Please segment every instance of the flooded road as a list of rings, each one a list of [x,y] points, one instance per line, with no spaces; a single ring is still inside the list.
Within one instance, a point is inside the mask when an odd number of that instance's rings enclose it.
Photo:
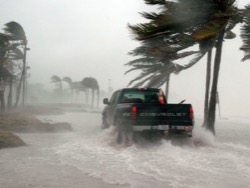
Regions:
[[[229,120],[219,120],[216,126],[217,134],[215,139],[210,133],[205,132],[199,127],[200,121],[196,120],[197,125],[195,129],[193,138],[185,142],[163,140],[154,143],[144,140],[130,147],[126,148],[120,146],[115,143],[115,135],[112,129],[101,131],[100,127],[101,121],[101,113],[82,113],[77,112],[56,116],[39,116],[40,120],[57,122],[66,121],[72,124],[74,131],[70,133],[34,134],[19,134],[29,146],[0,150],[0,179],[1,187],[9,188],[44,187],[69,187],[76,188],[80,187],[93,188],[117,187],[150,188],[154,187],[161,188],[171,187],[176,188],[201,188],[199,187],[212,188],[216,187],[223,188],[233,188],[238,187],[245,188],[250,187],[250,132],[249,119],[230,118]]]

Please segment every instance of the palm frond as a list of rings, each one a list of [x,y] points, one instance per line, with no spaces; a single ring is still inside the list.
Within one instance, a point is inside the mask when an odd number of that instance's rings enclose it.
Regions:
[[[225,28],[227,24],[229,19],[228,17],[223,17],[225,18],[216,18],[212,19],[205,25],[204,25],[198,29],[194,32],[193,37],[197,40],[201,40],[216,36],[216,35],[224,29],[226,29]]]
[[[22,51],[18,48],[12,48],[11,52],[12,50],[12,52],[10,56],[11,58],[15,60],[19,60],[23,59],[24,55]]]
[[[56,83],[61,82],[61,78],[59,76],[55,75],[54,74],[51,78],[51,82]]]
[[[142,77],[144,78],[139,80],[141,81],[139,81],[132,86],[133,87],[135,88],[140,87],[146,86],[146,83],[151,79],[151,75],[146,76],[148,77]]]
[[[144,0],[145,3],[151,5],[164,5],[166,2],[166,0]]]
[[[142,72],[141,74],[132,80],[128,83],[128,86],[132,85],[133,83],[139,80],[144,80],[141,82],[145,82],[146,81],[148,77],[146,76],[150,75],[146,72]]]
[[[187,69],[191,67],[201,60],[207,52],[202,52],[198,54],[187,64],[185,65],[179,65],[175,72],[177,74],[178,74],[183,70]]]
[[[247,12],[247,14],[245,14],[244,20],[244,24],[241,28],[241,34],[240,34],[243,44],[240,49],[245,53],[244,56],[241,61],[245,61],[249,59],[250,59],[250,5],[246,6],[245,12]]]
[[[142,65],[152,65],[158,62],[157,61],[155,58],[147,57],[142,57],[144,58],[139,58],[131,61],[125,64],[127,66]]]
[[[26,43],[27,41],[25,33],[23,28],[19,23],[13,21],[9,22],[5,24],[5,28],[2,29],[5,31],[8,36],[9,34],[9,40],[21,40],[25,42]]]
[[[153,87],[158,88],[160,87],[165,83],[168,76],[168,74],[166,73],[164,74],[160,74],[152,76],[150,80],[147,84],[147,87]]]
[[[69,77],[63,77],[62,81],[64,81],[70,84],[72,83],[72,79]]]

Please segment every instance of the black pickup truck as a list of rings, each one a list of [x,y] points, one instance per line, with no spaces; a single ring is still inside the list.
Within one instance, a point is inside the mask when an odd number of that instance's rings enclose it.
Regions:
[[[117,133],[117,142],[122,143],[126,139],[132,138],[135,131],[154,131],[166,136],[183,136],[192,137],[192,132],[194,123],[193,120],[193,109],[191,104],[170,104],[166,103],[165,97],[161,89],[155,88],[124,88],[114,92],[110,100],[106,99],[108,98],[103,99],[103,103],[106,105],[102,113],[102,129],[108,128],[112,125],[116,126]]]

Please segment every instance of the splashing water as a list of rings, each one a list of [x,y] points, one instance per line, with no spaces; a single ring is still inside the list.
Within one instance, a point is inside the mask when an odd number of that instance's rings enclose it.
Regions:
[[[244,187],[249,187],[250,181],[250,158],[249,160],[250,152],[249,145],[228,141],[227,138],[234,137],[234,133],[229,133],[228,137],[220,137],[225,129],[225,123],[221,123],[220,131],[215,138],[212,134],[197,126],[194,128],[193,137],[189,139],[161,140],[154,142],[143,140],[129,147],[125,147],[115,144],[116,134],[113,128],[101,131],[99,126],[100,122],[98,118],[99,114],[85,114],[87,120],[83,120],[83,114],[68,114],[67,120],[73,119],[71,123],[75,126],[77,131],[74,133],[67,143],[53,148],[55,152],[63,163],[74,166],[90,176],[102,179],[104,181],[111,184],[122,184],[137,188],[139,187],[150,188],[154,186],[159,188],[164,187],[233,187],[237,186]],[[240,134],[246,130],[238,130]]]

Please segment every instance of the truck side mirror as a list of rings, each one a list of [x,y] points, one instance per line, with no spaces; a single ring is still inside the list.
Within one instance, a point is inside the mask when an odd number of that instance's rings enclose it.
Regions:
[[[103,104],[107,104],[106,105],[110,104],[108,98],[104,98],[103,100]]]

